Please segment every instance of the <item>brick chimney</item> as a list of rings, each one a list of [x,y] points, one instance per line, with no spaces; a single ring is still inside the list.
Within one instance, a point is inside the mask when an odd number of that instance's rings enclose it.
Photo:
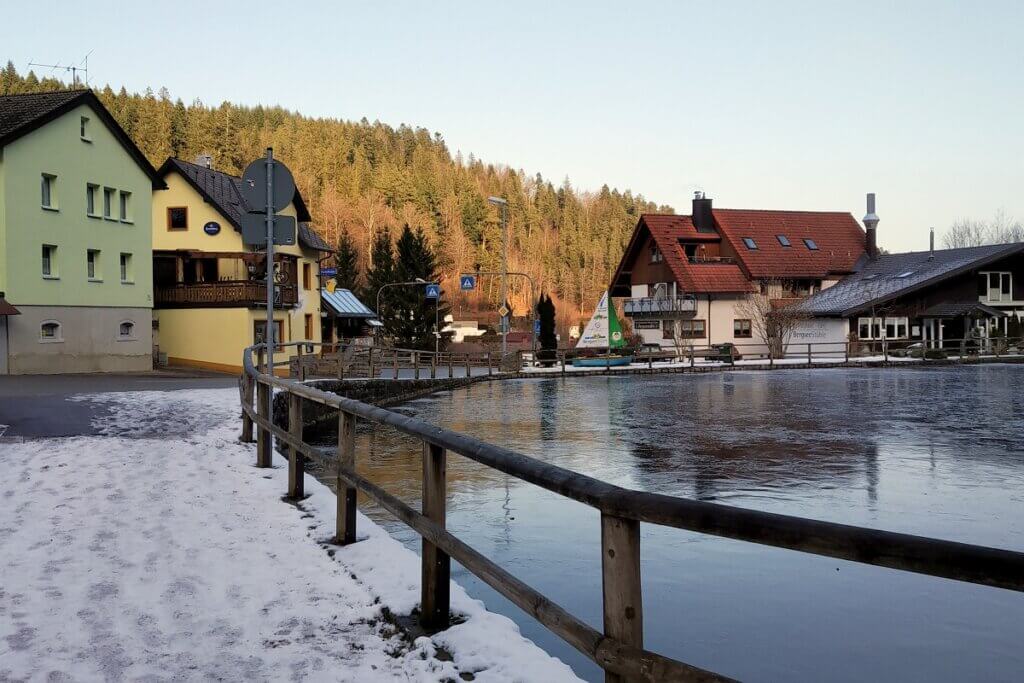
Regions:
[[[694,195],[692,202],[692,222],[697,232],[715,232],[714,223],[714,219],[712,213],[712,199],[706,198],[703,192],[697,191]]]
[[[867,212],[862,220],[866,229],[866,239],[865,250],[869,258],[873,260],[878,257],[877,236],[877,226],[879,222],[879,218],[875,212],[875,193],[867,193]]]
[[[212,169],[212,163],[213,157],[209,154],[201,154],[196,157],[194,163],[197,165],[202,166],[208,169]]]

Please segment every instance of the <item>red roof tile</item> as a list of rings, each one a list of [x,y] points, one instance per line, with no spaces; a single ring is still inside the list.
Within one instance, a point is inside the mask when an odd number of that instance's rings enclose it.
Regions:
[[[716,233],[704,233],[696,231],[689,216],[676,216],[649,214],[644,214],[641,218],[640,224],[647,227],[679,284],[686,293],[730,293],[751,291],[753,287],[739,267],[733,263],[690,263],[678,242],[682,237],[690,241],[703,241],[716,242],[721,240],[721,236]]]
[[[719,230],[738,256],[746,272],[753,278],[823,278],[831,274],[848,274],[854,272],[857,261],[864,255],[865,233],[851,214],[840,212],[819,212],[721,209],[715,208],[712,212]],[[744,243],[743,238],[752,238],[758,249],[749,249]],[[778,235],[786,236],[792,246],[786,247],[780,243]],[[803,239],[812,239],[818,250],[810,250]]]

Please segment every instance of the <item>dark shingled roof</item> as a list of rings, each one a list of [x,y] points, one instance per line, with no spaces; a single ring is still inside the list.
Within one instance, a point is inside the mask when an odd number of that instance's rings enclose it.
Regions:
[[[970,301],[966,302],[944,303],[937,304],[930,307],[921,313],[921,317],[944,318],[957,318],[970,315],[974,313],[980,313],[986,316],[993,317],[1006,317],[1006,313],[978,301]]]
[[[242,217],[249,210],[241,194],[241,178],[229,174],[175,158],[169,158],[161,167],[158,172],[161,178],[171,171],[176,171],[184,178],[240,232]],[[311,217],[297,188],[293,199],[296,209],[298,224],[297,232],[299,243],[309,249],[330,252],[334,249],[322,239],[309,224]]]
[[[156,171],[142,152],[120,126],[91,90],[71,90],[42,93],[32,93],[0,96],[0,148],[35,130],[80,105],[88,105],[104,123],[138,165],[152,181],[154,189],[162,187],[162,182]]]
[[[1014,254],[1024,251],[1024,242],[955,249],[935,250],[933,256],[929,251],[879,255],[878,259],[867,261],[861,270],[838,283],[804,300],[800,305],[809,314],[817,316],[847,316],[867,308],[926,287]]]

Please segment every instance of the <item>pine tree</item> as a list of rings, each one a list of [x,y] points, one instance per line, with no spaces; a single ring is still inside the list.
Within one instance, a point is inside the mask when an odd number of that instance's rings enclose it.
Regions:
[[[375,235],[371,250],[372,264],[366,273],[366,283],[365,296],[369,298],[367,305],[375,308],[377,315],[385,325],[384,332],[386,336],[389,331],[388,322],[395,314],[394,308],[393,293],[394,288],[383,289],[384,285],[395,282],[395,272],[394,251],[389,230],[385,228]]]
[[[422,350],[435,350],[435,320],[440,328],[451,308],[440,300],[428,299],[425,295],[426,283],[440,283],[435,256],[422,229],[413,230],[406,224],[396,246],[397,256],[395,274],[396,282],[407,282],[424,281],[424,286],[407,286],[395,287],[396,316],[390,319],[392,327],[389,333],[397,347]],[[442,338],[445,345],[448,339]]]
[[[359,286],[358,253],[355,245],[347,229],[343,229],[338,239],[337,248],[334,259],[336,269],[335,282],[338,288],[348,289],[361,299],[361,294]]]
[[[537,304],[537,313],[540,324],[539,341],[541,349],[548,350],[557,349],[558,342],[556,332],[556,312],[554,304],[550,296],[542,294]]]

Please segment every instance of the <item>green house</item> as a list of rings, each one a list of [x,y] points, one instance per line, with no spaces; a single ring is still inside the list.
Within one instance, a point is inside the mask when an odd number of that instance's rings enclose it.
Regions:
[[[163,185],[152,166],[91,90],[0,96],[0,374],[140,371],[152,369],[152,189]]]

